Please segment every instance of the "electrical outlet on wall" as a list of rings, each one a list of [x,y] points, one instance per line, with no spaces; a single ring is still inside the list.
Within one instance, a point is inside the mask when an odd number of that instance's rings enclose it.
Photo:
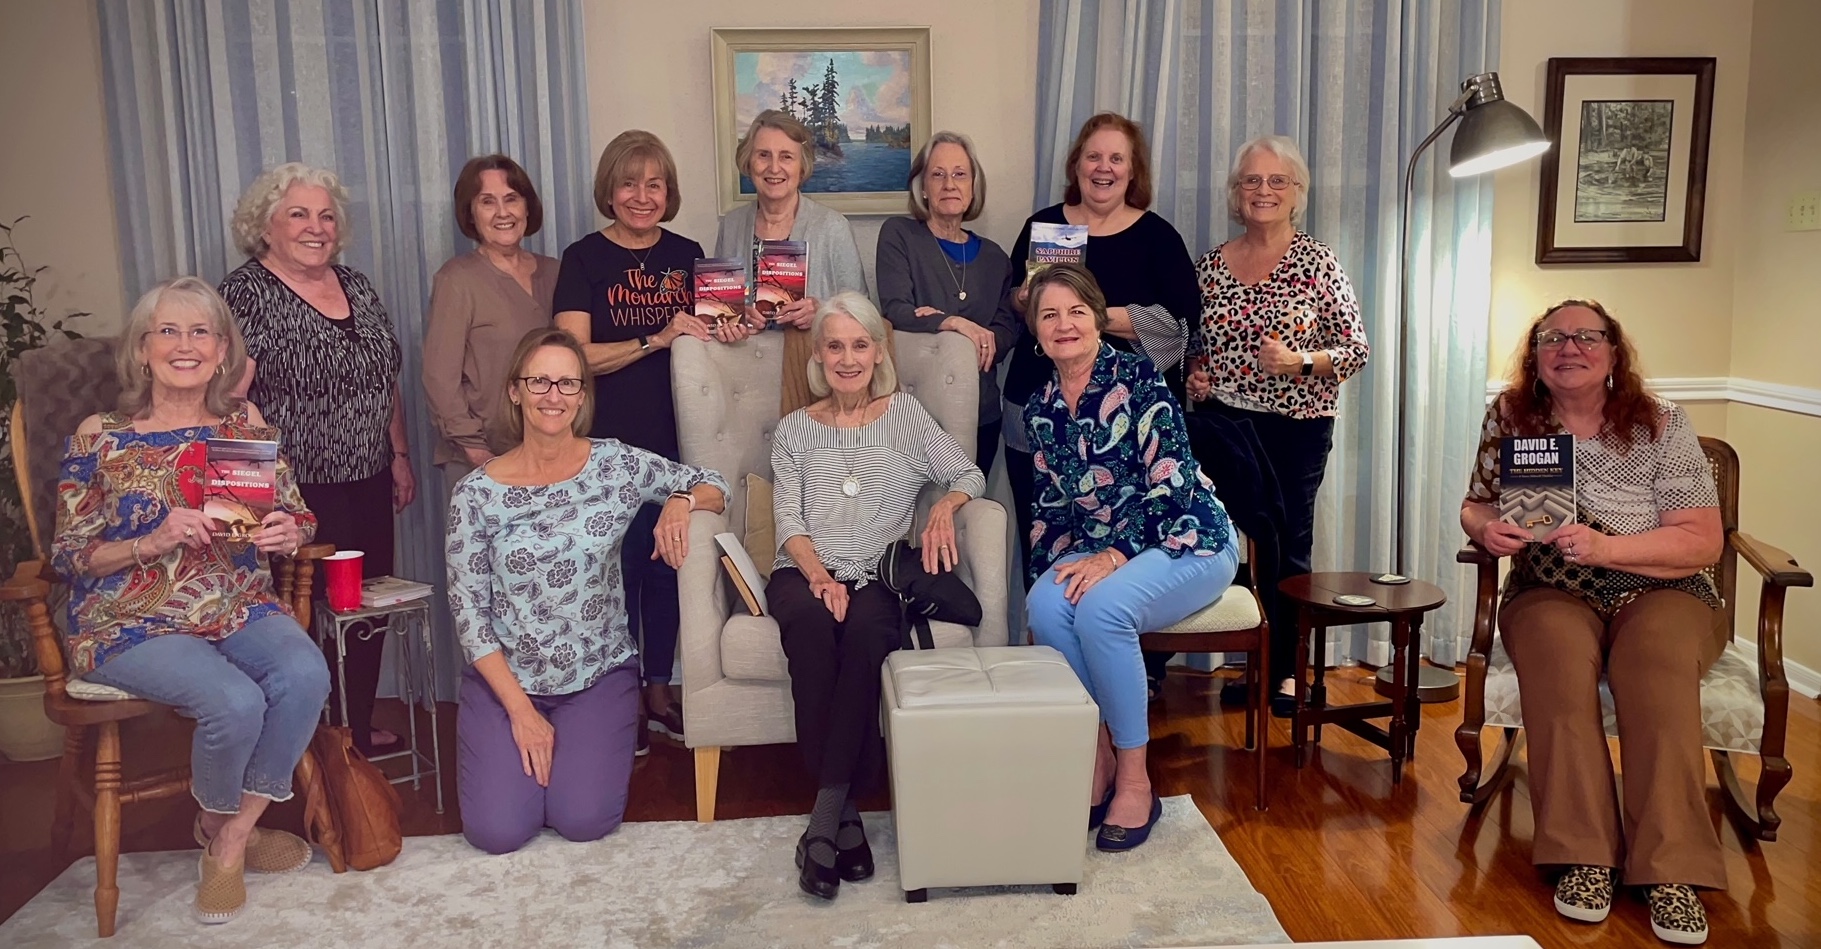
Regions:
[[[1790,231],[1798,231],[1821,230],[1821,191],[1809,191],[1793,195],[1788,203],[1786,229]]]

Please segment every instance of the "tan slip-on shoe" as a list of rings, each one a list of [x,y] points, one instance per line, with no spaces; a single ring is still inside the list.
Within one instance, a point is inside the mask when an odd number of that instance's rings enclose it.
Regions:
[[[194,906],[195,915],[200,922],[212,925],[225,923],[234,918],[246,903],[246,891],[243,872],[244,866],[225,866],[208,853],[206,847],[199,860],[199,878]]]
[[[255,873],[270,874],[285,873],[301,869],[309,864],[312,854],[311,846],[302,838],[286,831],[256,828],[252,831],[245,851],[244,864],[246,869]],[[193,824],[193,836],[197,843],[206,850],[212,840],[204,833],[200,813]]]

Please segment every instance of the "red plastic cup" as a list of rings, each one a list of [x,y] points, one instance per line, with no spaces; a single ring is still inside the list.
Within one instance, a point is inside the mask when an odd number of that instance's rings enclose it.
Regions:
[[[364,561],[364,552],[356,550],[343,550],[324,558],[326,594],[330,608],[338,612],[352,611],[360,608]]]

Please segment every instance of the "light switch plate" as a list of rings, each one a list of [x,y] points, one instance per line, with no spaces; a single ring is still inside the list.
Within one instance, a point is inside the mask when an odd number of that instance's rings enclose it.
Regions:
[[[1821,191],[1808,191],[1793,195],[1789,202],[1787,213],[1787,231],[1802,231],[1821,230]]]

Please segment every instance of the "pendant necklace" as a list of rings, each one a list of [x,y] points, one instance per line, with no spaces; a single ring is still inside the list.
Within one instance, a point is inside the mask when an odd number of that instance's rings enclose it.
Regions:
[[[842,482],[841,487],[842,494],[849,498],[856,498],[860,492],[861,484],[859,479],[853,471],[853,457],[851,447],[845,444],[847,437],[845,433],[847,429],[837,426],[837,430],[843,432],[841,438],[843,443],[841,447],[846,472],[846,476]],[[863,425],[865,420],[865,410],[863,407],[861,418]],[[833,417],[839,422],[838,414]]]
[[[940,247],[944,261],[952,280],[956,283],[958,300],[964,302],[969,298],[965,288],[965,278],[967,263],[965,259],[960,263],[960,277],[956,277],[954,262],[945,248]],[[959,242],[948,241],[945,243],[961,243],[964,255],[967,243],[967,235],[963,230],[963,240]],[[938,237],[939,242],[947,239]]]
[[[654,241],[646,250],[645,256],[641,257],[632,246],[622,244],[620,245],[634,260],[641,274],[646,273],[646,263],[657,245],[658,241]],[[631,235],[627,235],[629,240]]]

